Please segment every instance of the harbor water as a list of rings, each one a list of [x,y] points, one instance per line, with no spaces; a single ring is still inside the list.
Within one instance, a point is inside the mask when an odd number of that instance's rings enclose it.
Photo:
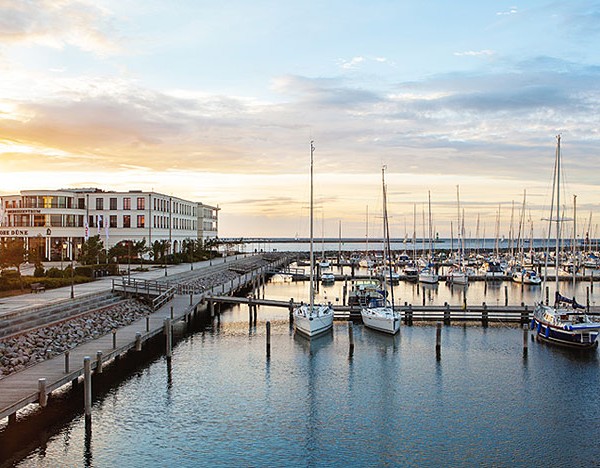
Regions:
[[[599,464],[600,416],[600,377],[598,351],[574,352],[530,341],[527,355],[523,353],[523,331],[517,327],[498,323],[489,327],[455,325],[443,328],[441,358],[435,359],[435,325],[403,326],[398,336],[390,337],[353,324],[354,354],[349,356],[349,323],[335,322],[333,332],[310,341],[294,334],[288,322],[288,310],[259,306],[257,325],[249,324],[247,305],[223,309],[220,319],[193,333],[180,333],[170,362],[158,355],[138,365],[137,369],[94,400],[91,426],[87,428],[81,410],[60,426],[50,428],[45,439],[22,456],[17,466],[171,467],[222,466],[586,466]],[[264,297],[285,299],[306,297],[307,283],[278,283],[265,286]],[[469,284],[466,294],[475,301],[503,302],[504,287],[489,289],[482,282]],[[400,283],[396,295],[403,301],[417,297],[416,285]],[[333,302],[340,297],[341,282],[319,292]],[[450,286],[438,284],[436,302],[453,299]],[[529,292],[513,291],[511,284],[510,302],[529,302]],[[271,358],[265,358],[266,320],[271,322]],[[82,410],[83,401],[71,402]]]

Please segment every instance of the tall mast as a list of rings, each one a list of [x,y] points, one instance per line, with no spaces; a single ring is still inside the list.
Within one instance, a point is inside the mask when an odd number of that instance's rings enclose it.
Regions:
[[[388,216],[387,205],[387,188],[385,184],[384,174],[385,166],[383,166],[382,171],[383,198],[384,220],[384,235],[386,242],[388,257],[389,278],[390,288],[391,302],[392,312],[394,309],[394,289],[392,281],[392,265],[391,252],[390,237]],[[385,261],[385,253],[384,255],[384,263]]]
[[[561,229],[560,210],[560,143],[561,137],[559,134],[557,137],[556,162],[556,188],[555,186],[556,194],[556,234],[555,257],[555,275],[556,291],[559,292],[559,255],[560,249],[559,242]]]
[[[310,146],[310,215],[310,274],[309,278],[310,284],[310,313],[312,313],[314,304],[314,252],[313,239],[314,235],[313,230],[313,156],[315,148],[312,140]]]

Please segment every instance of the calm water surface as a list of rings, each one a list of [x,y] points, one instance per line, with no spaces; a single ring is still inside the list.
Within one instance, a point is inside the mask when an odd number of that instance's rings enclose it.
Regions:
[[[355,355],[348,358],[348,323],[336,321],[333,332],[310,342],[291,333],[286,310],[260,308],[257,327],[249,327],[246,307],[227,310],[217,325],[178,341],[170,365],[162,357],[148,364],[94,403],[92,431],[86,433],[83,417],[77,417],[26,458],[17,466],[84,466],[107,467],[166,466],[469,466],[597,466],[600,461],[600,378],[598,352],[580,354],[531,342],[527,358],[522,353],[522,330],[505,326],[487,328],[454,326],[443,328],[441,361],[435,359],[435,328],[431,326],[402,327],[400,336],[390,337],[354,325]],[[266,297],[302,297],[306,284],[274,284],[266,287]],[[272,357],[265,358],[265,320],[272,321]],[[446,294],[445,285],[438,285],[439,295]]]

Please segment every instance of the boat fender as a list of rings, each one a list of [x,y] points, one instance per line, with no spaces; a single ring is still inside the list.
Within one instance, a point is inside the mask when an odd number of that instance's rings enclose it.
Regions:
[[[537,333],[540,334],[541,332],[541,323],[538,323],[537,329]]]
[[[548,325],[546,327],[545,333],[545,337],[547,338],[549,337],[550,329]]]
[[[535,319],[532,319],[530,324],[530,328],[532,331],[535,327]]]

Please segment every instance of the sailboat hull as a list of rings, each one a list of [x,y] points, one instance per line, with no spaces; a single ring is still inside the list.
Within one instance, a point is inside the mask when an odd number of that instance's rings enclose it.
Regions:
[[[369,328],[389,334],[395,334],[399,331],[400,325],[400,315],[392,310],[390,307],[382,307],[380,308],[363,308],[361,311],[361,315],[364,325]]]
[[[310,305],[303,305],[294,310],[293,316],[294,320],[294,327],[295,331],[307,337],[313,337],[326,332],[332,328],[333,324],[333,310],[331,307],[322,305],[314,305],[311,311]]]
[[[568,323],[562,324],[552,324],[543,318],[546,310],[552,310],[549,306],[538,305],[536,309],[530,326],[539,340],[561,346],[580,349],[595,349],[598,345],[598,338],[600,331],[600,323],[596,322],[577,324],[572,324]]]

